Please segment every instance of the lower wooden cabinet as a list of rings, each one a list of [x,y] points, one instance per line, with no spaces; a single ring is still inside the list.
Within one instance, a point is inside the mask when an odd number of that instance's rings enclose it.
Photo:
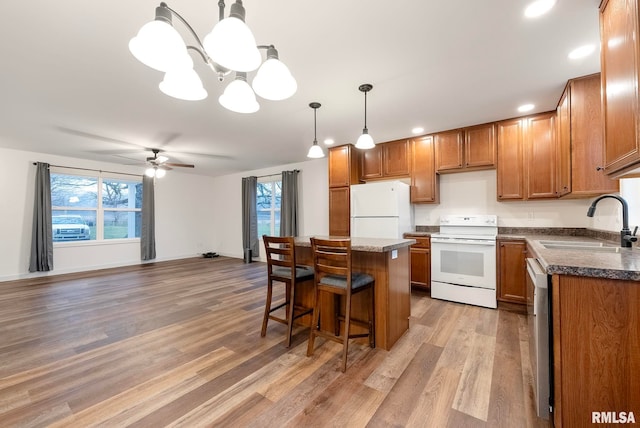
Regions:
[[[422,235],[405,234],[404,237],[414,239],[418,242],[410,247],[410,280],[412,288],[426,290],[430,290],[431,274],[431,264],[430,241],[430,237]]]
[[[525,304],[527,300],[526,295],[526,240],[515,240],[499,239],[497,242],[497,300],[505,302]]]

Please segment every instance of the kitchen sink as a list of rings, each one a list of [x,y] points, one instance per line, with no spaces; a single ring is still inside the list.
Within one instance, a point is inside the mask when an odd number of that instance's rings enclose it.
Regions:
[[[576,250],[603,253],[620,253],[620,247],[614,246],[606,246],[602,243],[595,242],[573,241],[538,241],[547,249]]]
[[[603,247],[605,243],[597,241],[573,241],[551,240],[541,240],[537,242],[546,247],[547,245],[556,246],[561,246],[582,247]]]

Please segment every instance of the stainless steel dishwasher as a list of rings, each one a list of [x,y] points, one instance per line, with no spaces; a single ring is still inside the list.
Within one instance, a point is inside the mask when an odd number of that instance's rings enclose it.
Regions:
[[[534,381],[536,411],[538,416],[545,419],[549,419],[550,395],[550,373],[549,330],[548,276],[536,258],[527,258],[527,292],[532,298],[528,305],[529,337],[531,362]]]

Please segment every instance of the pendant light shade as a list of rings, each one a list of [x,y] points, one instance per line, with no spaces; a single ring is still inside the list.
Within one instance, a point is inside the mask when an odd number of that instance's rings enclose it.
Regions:
[[[146,24],[141,28],[136,36],[129,41],[129,49],[136,59],[148,66],[156,70],[165,72],[174,67],[186,67],[191,59],[187,52],[185,42],[177,31],[172,25],[170,12],[163,7],[156,7],[156,19]]]
[[[219,102],[221,105],[229,110],[239,113],[253,113],[259,110],[260,106],[256,100],[254,92],[246,81],[246,73],[242,72],[237,72],[236,77],[226,88],[224,92],[219,98]]]
[[[242,1],[238,0],[231,7],[230,16],[218,22],[210,33],[205,38],[203,42],[204,48],[214,62],[226,68],[237,71],[249,72],[258,68],[262,60],[261,55],[256,45],[255,38],[249,28],[245,23],[245,10],[242,5]]]
[[[365,119],[363,131],[356,143],[355,147],[359,149],[371,149],[375,146],[373,138],[369,135],[367,125],[367,94],[372,88],[372,84],[364,84],[359,86],[359,90],[364,93],[365,97]]]
[[[314,139],[313,143],[308,152],[307,157],[312,158],[320,158],[324,157],[324,153],[321,147],[318,145],[316,133],[316,115],[317,109],[322,105],[317,102],[313,102],[308,105],[314,109]]]
[[[260,67],[252,83],[252,86],[257,95],[269,100],[277,101],[286,99],[292,96],[297,90],[297,83],[286,65],[279,60],[278,53],[274,47],[270,46],[267,51],[267,59]]]
[[[176,69],[168,71],[165,75],[164,79],[159,85],[160,90],[167,95],[178,99],[192,101],[201,100],[207,97],[207,92],[204,88],[200,78],[193,68],[187,68],[183,69]]]

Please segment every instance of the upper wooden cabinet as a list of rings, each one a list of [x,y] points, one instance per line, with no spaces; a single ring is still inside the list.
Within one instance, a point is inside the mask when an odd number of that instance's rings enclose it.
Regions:
[[[621,176],[640,167],[640,111],[638,91],[639,71],[638,67],[640,43],[637,36],[640,34],[638,8],[638,0],[603,0],[600,7],[601,61],[602,83],[602,103],[604,122],[605,154],[605,163],[606,173],[613,176]]]
[[[527,117],[507,120],[497,123],[497,198],[504,201],[549,198],[557,197],[555,184],[556,176],[556,145],[555,112],[548,112]]]
[[[411,203],[439,203],[439,175],[436,174],[435,167],[435,155],[433,138],[432,135],[411,139],[412,160],[410,197]]]
[[[557,169],[557,190],[559,197],[564,195],[568,198],[592,197],[601,194],[619,192],[619,180],[611,178],[604,173],[604,144],[602,126],[600,73],[573,79],[568,82],[557,109],[558,150]]]
[[[344,146],[333,147],[329,149],[328,163],[329,173],[329,187],[343,187],[358,183],[359,170],[358,169],[358,159],[356,149],[351,145],[342,145]]]
[[[494,123],[490,123],[466,128],[438,133],[434,135],[436,155],[436,170],[440,173],[457,172],[469,170],[490,169],[495,168],[496,160],[496,128]]]
[[[377,144],[374,148],[360,151],[361,167],[361,174],[360,179],[364,181],[368,180],[385,179],[400,177],[409,177],[410,173],[410,165],[411,149],[409,140],[400,140]]]

